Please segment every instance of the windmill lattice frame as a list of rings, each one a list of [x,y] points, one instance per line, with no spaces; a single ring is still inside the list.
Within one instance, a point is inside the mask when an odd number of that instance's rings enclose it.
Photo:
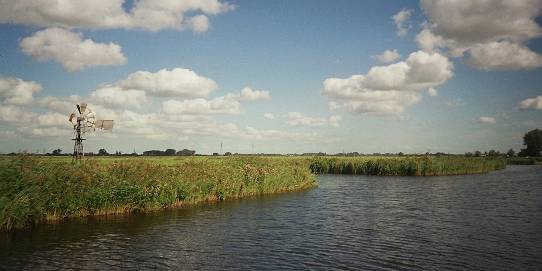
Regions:
[[[101,130],[112,131],[113,125],[113,120],[97,120],[94,112],[88,107],[86,103],[82,102],[83,103],[76,104],[76,109],[70,114],[69,121],[73,124],[74,134],[75,138],[71,139],[74,141],[74,147],[72,159],[73,163],[81,162],[84,156],[84,152],[83,141],[86,140],[83,136],[85,133],[89,133],[93,132],[97,129]]]

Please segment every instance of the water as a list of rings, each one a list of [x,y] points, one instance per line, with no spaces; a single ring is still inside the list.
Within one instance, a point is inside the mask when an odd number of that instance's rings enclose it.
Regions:
[[[42,225],[31,231],[20,231],[10,235],[0,235],[0,269],[56,269],[60,268],[87,269],[247,269],[268,270],[291,269],[416,270],[542,270],[542,166],[511,166],[505,170],[483,175],[443,177],[378,177],[327,175],[318,177],[320,188],[302,192],[228,202],[188,209],[172,210],[146,214],[69,221],[55,225]]]

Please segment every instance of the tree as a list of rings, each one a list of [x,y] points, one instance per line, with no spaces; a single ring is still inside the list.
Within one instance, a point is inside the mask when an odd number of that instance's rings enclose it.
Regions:
[[[61,149],[56,149],[52,151],[52,155],[61,155],[62,151]]]
[[[184,156],[191,156],[197,153],[195,152],[197,151],[194,151],[186,149],[182,149],[182,150],[177,152],[177,155]]]
[[[175,149],[166,149],[165,151],[165,155],[170,156],[171,156],[175,155],[176,151]]]
[[[227,152],[223,155],[226,156],[230,156],[233,154],[231,152]]]
[[[196,151],[192,150],[184,149],[182,150],[177,152],[176,155],[185,156],[190,156],[194,155]]]
[[[148,151],[144,151],[143,154],[145,156],[158,156],[165,155],[165,152],[164,151],[156,150],[150,150]]]
[[[471,152],[466,152],[465,155],[467,157],[472,157],[473,155],[473,153]]]
[[[528,132],[527,132],[523,138],[524,142],[523,145],[527,146],[524,150],[523,148],[521,152],[528,156],[540,156],[542,149],[542,130],[536,129]]]
[[[507,156],[512,157],[516,156],[515,155],[515,152],[512,148],[508,150],[507,155]]]
[[[476,157],[480,157],[481,156],[481,152],[479,151],[475,151],[474,156]]]
[[[98,154],[98,155],[105,156],[109,155],[107,151],[106,150],[102,148],[103,149],[99,149]]]

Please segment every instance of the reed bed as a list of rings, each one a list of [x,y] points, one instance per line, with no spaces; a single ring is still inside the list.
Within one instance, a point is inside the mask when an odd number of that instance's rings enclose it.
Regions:
[[[498,157],[494,158],[478,157],[450,156],[425,156],[421,157],[415,156],[407,156],[403,157],[316,157],[311,159],[309,167],[314,174],[348,174],[371,175],[408,176],[428,176],[451,175],[478,174],[484,173],[505,168],[506,164],[506,159]]]
[[[534,165],[538,163],[536,162],[542,162],[542,158],[524,157],[510,157],[506,159],[508,165]]]
[[[0,157],[0,231],[28,226],[41,221],[52,221],[64,218],[154,210],[158,209],[205,202],[307,189],[316,186],[314,174],[348,174],[426,176],[486,173],[490,171],[505,168],[506,160],[502,158],[488,158],[453,156],[435,157],[264,157],[249,156],[211,157],[110,157],[88,158],[82,163],[73,165],[70,157],[33,157],[29,156],[7,157]]]
[[[33,158],[24,156],[13,158],[0,158],[0,230],[7,230],[29,226],[37,222],[56,220],[69,217],[112,214],[139,211],[143,211],[204,202],[306,189],[316,185],[314,176],[304,162],[260,157],[240,157],[224,159],[210,158],[195,158],[171,159],[161,163],[155,159],[89,159],[79,165],[73,165],[66,159]]]

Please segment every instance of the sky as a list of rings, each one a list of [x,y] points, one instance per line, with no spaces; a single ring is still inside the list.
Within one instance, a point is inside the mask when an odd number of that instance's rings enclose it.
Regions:
[[[67,119],[77,103],[86,102],[99,119],[112,119],[116,124],[112,132],[97,131],[86,135],[85,150],[95,152],[102,147],[109,151],[138,152],[154,149],[192,149],[205,154],[222,151],[236,153],[301,153],[305,152],[416,153],[435,152],[460,153],[475,151],[522,149],[522,136],[528,131],[542,127],[542,0],[490,1],[423,0],[419,1],[323,1],[208,0],[70,1],[40,0],[15,1],[0,0],[0,152],[47,152],[59,148],[69,153],[73,147],[73,126]]]

